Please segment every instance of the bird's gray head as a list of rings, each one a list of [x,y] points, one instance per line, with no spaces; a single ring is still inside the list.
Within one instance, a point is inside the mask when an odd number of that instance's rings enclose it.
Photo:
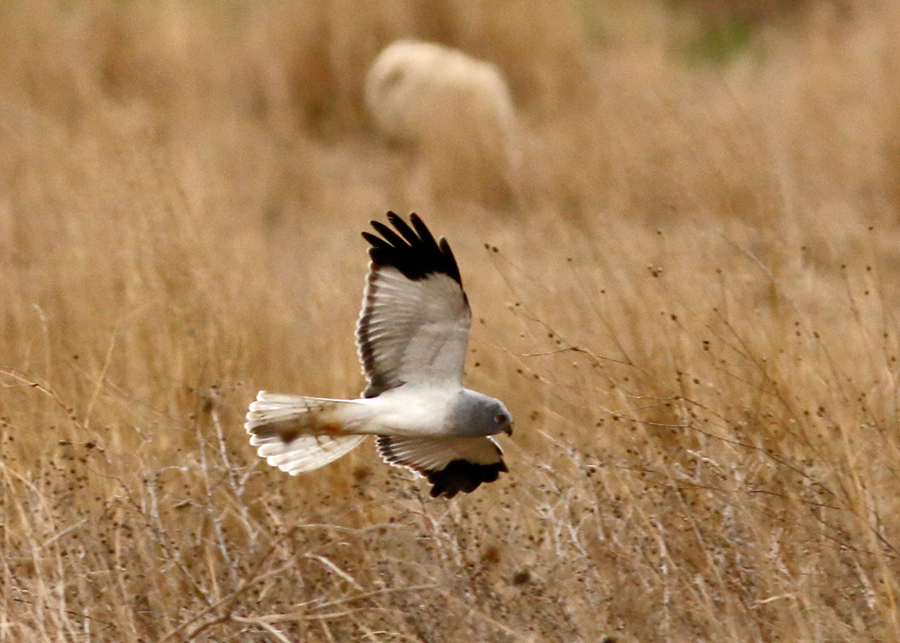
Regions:
[[[450,419],[454,432],[461,436],[485,436],[503,432],[512,436],[512,416],[504,404],[496,399],[468,389],[460,392],[451,409]]]

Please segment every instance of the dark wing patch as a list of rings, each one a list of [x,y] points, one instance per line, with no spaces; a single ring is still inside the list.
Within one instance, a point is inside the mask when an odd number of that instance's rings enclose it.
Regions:
[[[433,485],[429,495],[435,498],[443,496],[450,500],[461,491],[465,493],[471,493],[482,483],[496,482],[501,472],[509,472],[503,461],[488,465],[481,465],[462,460],[453,460],[444,469],[436,471],[426,471],[425,474],[429,482]]]
[[[418,280],[426,278],[432,274],[446,274],[461,285],[461,278],[457,262],[449,245],[443,237],[437,242],[429,229],[415,213],[410,214],[411,226],[394,212],[387,212],[388,221],[395,227],[396,232],[381,222],[372,220],[371,224],[381,237],[364,231],[362,235],[370,244],[369,255],[375,267],[395,267],[406,277],[411,280]]]
[[[386,462],[395,466],[406,467],[426,477],[432,485],[430,495],[435,498],[443,496],[449,500],[460,492],[471,493],[483,483],[496,482],[501,472],[508,472],[499,445],[490,437],[449,439],[427,438],[401,438],[389,436],[377,436],[376,445],[379,453]]]

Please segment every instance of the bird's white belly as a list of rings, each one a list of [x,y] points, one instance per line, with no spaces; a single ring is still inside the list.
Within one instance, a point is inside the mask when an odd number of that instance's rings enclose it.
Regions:
[[[453,435],[452,428],[448,422],[450,403],[461,389],[437,387],[404,385],[387,391],[376,397],[364,400],[370,411],[369,418],[365,428],[366,432],[384,435],[401,436],[434,436]]]

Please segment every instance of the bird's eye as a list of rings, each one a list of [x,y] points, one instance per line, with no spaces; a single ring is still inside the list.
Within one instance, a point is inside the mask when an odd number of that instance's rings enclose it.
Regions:
[[[506,420],[506,416],[503,414],[497,414],[495,417],[495,421],[497,424],[501,424]]]

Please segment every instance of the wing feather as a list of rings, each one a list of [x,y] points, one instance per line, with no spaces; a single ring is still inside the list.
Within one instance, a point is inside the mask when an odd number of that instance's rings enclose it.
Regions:
[[[508,471],[503,458],[502,448],[490,437],[466,438],[411,438],[388,436],[378,436],[376,444],[380,455],[389,464],[408,468],[426,477],[432,485],[431,496],[452,498],[460,492],[470,493],[483,483],[496,482],[500,473]]]
[[[357,328],[357,347],[369,385],[362,395],[370,398],[406,382],[461,385],[471,319],[471,314],[455,258],[445,238],[438,242],[416,214],[410,216],[411,225],[390,211],[387,218],[395,229],[376,221],[371,224],[380,237],[365,231],[363,235],[370,245],[370,267],[362,310]]]

